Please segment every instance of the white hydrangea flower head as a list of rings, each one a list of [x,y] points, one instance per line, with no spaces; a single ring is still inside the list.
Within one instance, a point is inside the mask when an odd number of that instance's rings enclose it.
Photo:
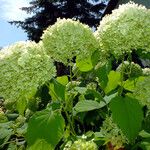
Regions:
[[[93,53],[97,48],[98,50],[99,45],[92,31],[88,26],[83,24],[78,21],[75,21],[71,19],[58,19],[56,23],[45,30],[43,36],[42,34],[42,39],[44,46],[47,51],[47,53],[51,55],[55,61],[61,62],[65,64],[68,64],[68,60],[72,60],[73,57],[77,56],[82,59],[86,58],[87,57]]]
[[[55,68],[51,59],[46,53],[41,45],[42,44],[37,44],[33,42],[28,41],[26,42],[18,42],[8,47],[6,47],[0,51],[0,69],[1,67],[0,76],[0,96],[4,97],[5,100],[12,101],[16,101],[22,99],[28,99],[32,98],[35,94],[37,90],[37,88],[53,77],[56,73]]]
[[[100,23],[100,24],[96,32],[94,33],[99,42],[101,48],[105,53],[109,55],[111,54],[115,56],[115,58],[119,58],[123,56],[125,54],[130,53],[134,50],[141,49],[143,53],[147,53],[150,52],[150,10],[145,8],[144,6],[136,4],[132,2],[128,2],[130,3],[120,5],[118,9],[114,10],[113,10],[112,14],[105,16]]]
[[[144,77],[145,76],[150,76],[150,68],[145,68],[143,69],[142,69]]]

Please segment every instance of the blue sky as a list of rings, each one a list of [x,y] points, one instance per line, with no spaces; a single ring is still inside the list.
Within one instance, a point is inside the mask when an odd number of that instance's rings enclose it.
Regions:
[[[11,25],[7,22],[9,21],[16,20],[23,20],[27,17],[30,17],[26,13],[20,10],[21,7],[29,6],[29,1],[31,0],[0,0],[0,47],[3,47],[11,44],[17,41],[27,40],[27,36],[25,32],[22,30],[13,25]]]

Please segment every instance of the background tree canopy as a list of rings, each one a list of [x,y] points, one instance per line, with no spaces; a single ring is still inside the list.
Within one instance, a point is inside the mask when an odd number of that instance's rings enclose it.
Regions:
[[[32,17],[27,18],[23,21],[15,21],[9,22],[16,25],[22,28],[27,33],[29,40],[34,40],[32,41],[38,42],[39,41],[43,31],[44,30],[50,25],[54,24],[56,22],[57,18],[72,18],[80,20],[83,23],[87,24],[91,27],[95,27],[98,25],[104,11],[107,5],[109,0],[32,0],[30,3],[30,7],[23,7],[22,10],[27,12],[29,14],[33,14]]]

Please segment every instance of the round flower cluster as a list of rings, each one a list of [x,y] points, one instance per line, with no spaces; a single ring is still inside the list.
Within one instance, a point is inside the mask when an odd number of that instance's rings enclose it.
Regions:
[[[76,56],[80,57],[78,58],[80,59],[78,60],[83,59],[91,55],[98,47],[99,46],[97,41],[93,34],[92,30],[86,25],[83,24],[78,21],[74,21],[70,19],[59,19],[55,24],[47,28],[47,30],[45,30],[43,36],[42,34],[42,39],[44,46],[47,51],[47,53],[51,55],[52,56],[54,60],[64,63],[66,65],[68,64],[68,60],[70,61]]]
[[[145,54],[150,52],[150,10],[147,9],[143,6],[136,4],[132,2],[128,2],[130,3],[124,4],[119,6],[119,8],[113,11],[112,14],[108,15],[102,19],[99,26],[97,31],[94,33],[98,40],[101,48],[104,53],[108,55],[112,55],[116,58],[118,59],[126,54],[128,54],[132,52],[133,51],[140,50]]]
[[[1,50],[0,53],[0,84],[0,96],[1,96],[6,100],[13,102],[23,99],[28,99],[32,98],[35,94],[37,90],[38,87],[42,85],[47,81],[53,77],[51,76],[55,76],[55,68],[53,64],[53,62],[48,55],[47,55],[42,47],[41,43],[37,44],[33,42],[19,42],[12,45]]]
[[[113,122],[112,117],[108,117],[108,115],[103,123],[103,126],[101,127],[101,131],[100,131],[107,141],[107,142],[111,142],[112,146],[113,144],[114,149],[119,149],[124,147],[124,144],[128,143],[128,140],[127,139],[122,132],[121,129],[119,129],[117,125]]]
[[[70,144],[67,148],[67,146],[65,146],[64,150],[98,150],[98,148],[96,144],[91,140],[92,141],[87,141],[84,139],[80,139],[76,141],[71,145],[71,142]]]
[[[143,74],[142,68],[137,64],[136,64],[133,62],[129,63],[131,62],[125,61],[124,60],[123,64],[120,64],[116,70],[116,71],[123,72],[124,78],[132,77],[136,77],[144,75]]]

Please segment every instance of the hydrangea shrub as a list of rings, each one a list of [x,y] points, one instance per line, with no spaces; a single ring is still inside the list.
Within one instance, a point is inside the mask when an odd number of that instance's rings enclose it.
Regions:
[[[47,51],[47,53],[51,55],[55,61],[61,62],[65,64],[68,64],[68,60],[72,60],[73,57],[77,56],[82,59],[87,57],[95,51],[98,47],[98,43],[96,39],[93,34],[92,30],[86,25],[83,24],[78,21],[76,21],[69,19],[58,19],[58,21],[53,25],[47,28],[44,32],[42,39],[44,46]]]
[[[15,101],[17,100],[24,99],[28,99],[32,98],[35,94],[39,86],[43,85],[43,84],[54,76],[55,76],[55,68],[53,64],[53,62],[49,56],[47,55],[42,47],[41,43],[37,44],[33,42],[19,42],[12,45],[1,50],[0,53],[0,66],[1,70],[0,75],[0,96],[4,97],[5,100]]]
[[[150,11],[143,6],[136,4],[132,2],[128,2],[130,3],[120,5],[118,9],[114,10],[113,10],[112,14],[105,16],[100,23],[100,25],[95,33],[95,35],[97,38],[99,42],[101,49],[108,55],[112,54],[115,58],[119,58],[126,54],[130,53],[134,50],[135,51],[141,49],[142,53],[146,53],[150,52]]]

